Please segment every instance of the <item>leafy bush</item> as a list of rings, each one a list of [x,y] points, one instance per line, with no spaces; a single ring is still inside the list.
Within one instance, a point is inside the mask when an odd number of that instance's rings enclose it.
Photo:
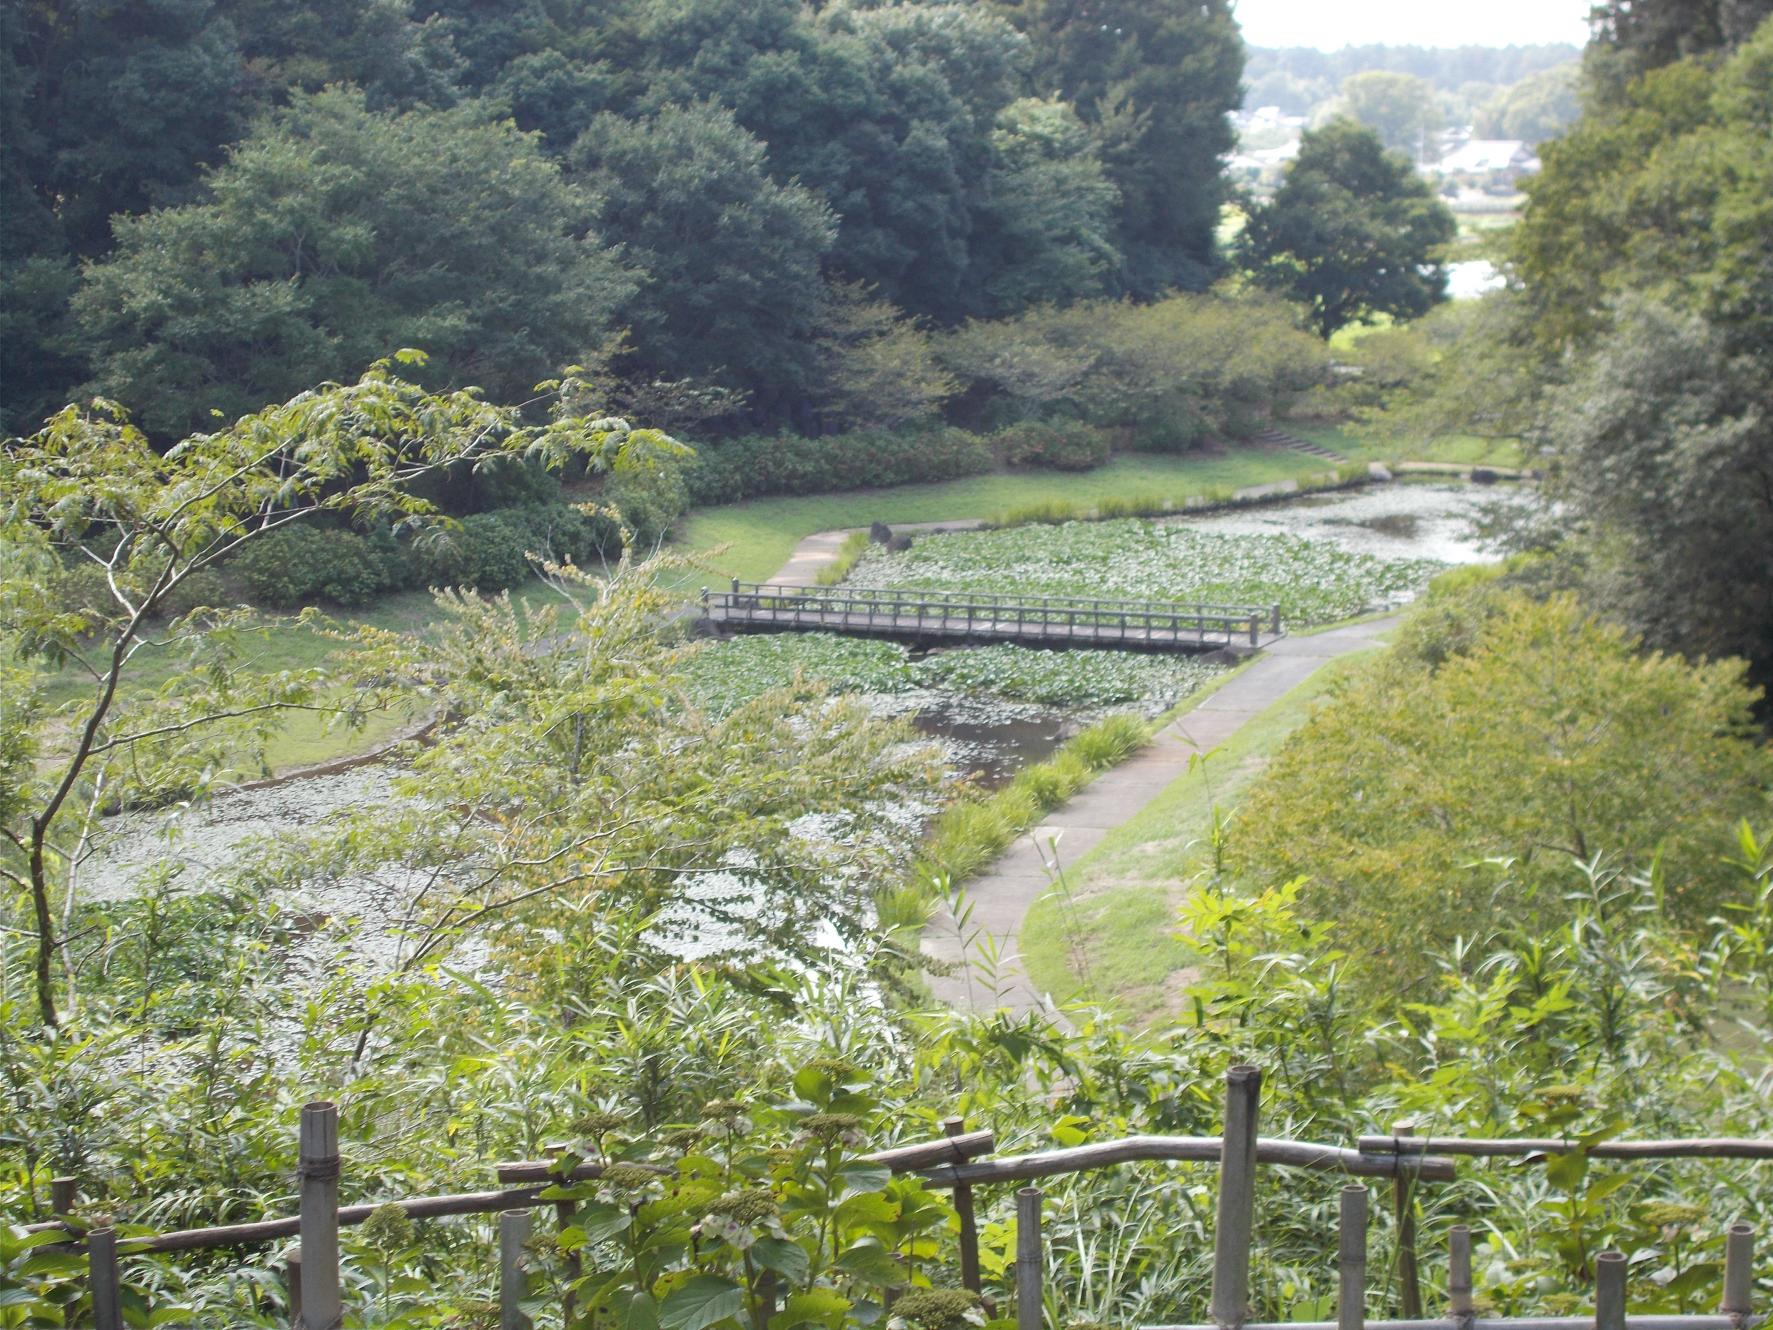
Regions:
[[[760,495],[816,493],[937,481],[985,473],[996,464],[990,446],[982,437],[952,427],[906,432],[866,431],[812,438],[794,435],[748,436],[699,446],[696,458],[687,465],[685,475],[690,499],[698,504],[731,502]]]
[[[469,516],[452,528],[428,533],[414,544],[411,553],[414,580],[424,585],[494,591],[519,585],[535,571],[530,556],[558,563],[585,563],[619,546],[619,535],[612,521],[590,517],[573,506],[564,503],[505,509]]]
[[[637,549],[647,550],[661,542],[689,505],[689,492],[682,467],[673,461],[620,472],[612,477],[604,488],[602,501],[618,511]],[[618,552],[619,538],[599,527],[595,537],[597,551],[612,556]]]
[[[1315,915],[1343,920],[1349,940],[1393,970],[1419,978],[1431,950],[1508,925],[1546,936],[1568,920],[1561,865],[1609,850],[1619,868],[1657,875],[1663,906],[1676,921],[1695,927],[1717,908],[1737,820],[1765,814],[1773,755],[1756,741],[1741,662],[1687,663],[1677,658],[1641,655],[1627,634],[1588,617],[1568,596],[1536,601],[1511,591],[1480,587],[1463,595],[1440,597],[1409,618],[1394,647],[1295,733],[1244,798],[1232,838],[1233,866],[1261,881],[1308,877],[1305,902]]]
[[[991,448],[1004,464],[1012,466],[1043,466],[1064,470],[1086,470],[1105,464],[1111,453],[1111,435],[1106,431],[1074,419],[1059,418],[1045,421],[1027,421],[1007,426],[990,437]]]
[[[187,575],[162,601],[162,614],[174,617],[181,616],[199,607],[219,608],[228,606],[234,599],[220,574],[208,567]]]
[[[229,564],[232,570],[241,577],[253,602],[276,608],[292,608],[324,601],[344,606],[361,605],[402,582],[400,559],[391,539],[385,536],[372,541],[353,531],[295,524],[253,541]]]

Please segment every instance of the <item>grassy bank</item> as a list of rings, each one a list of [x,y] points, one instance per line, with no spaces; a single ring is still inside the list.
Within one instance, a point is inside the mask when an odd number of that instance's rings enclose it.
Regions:
[[[1314,475],[1325,470],[1323,460],[1279,450],[1248,450],[1215,455],[1164,456],[1125,454],[1094,470],[1083,472],[1032,471],[983,475],[943,483],[820,495],[766,498],[690,512],[679,527],[675,545],[684,552],[703,554],[725,544],[731,548],[710,560],[720,575],[765,581],[780,569],[801,539],[815,532],[865,526],[876,520],[890,523],[975,518],[1062,499],[1083,507],[1114,500],[1129,502],[1152,495],[1181,496]]]
[[[1183,881],[1201,866],[1209,852],[1215,815],[1234,815],[1238,798],[1272,753],[1310,714],[1315,705],[1360,658],[1356,656],[1331,662],[1247,725],[1074,864],[1064,864],[1062,885],[1036,902],[1023,921],[1018,949],[1034,987],[1062,999],[1086,998],[1137,1024],[1169,1009],[1177,976],[1193,963],[1193,954],[1173,936]]]
[[[1021,769],[1009,784],[980,798],[964,798],[942,811],[930,825],[920,856],[905,881],[882,892],[876,902],[883,929],[919,934],[944,883],[956,887],[996,859],[1025,831],[1103,772],[1126,759],[1148,742],[1155,728],[1135,715],[1123,713],[1106,717],[1066,742],[1049,760]]]
[[[1362,429],[1357,425],[1320,422],[1287,422],[1283,428],[1293,435],[1334,451],[1354,461],[1392,463],[1403,461],[1452,463],[1461,465],[1518,468],[1532,465],[1518,439],[1499,439],[1470,435],[1456,435],[1427,440],[1401,439],[1395,435]]]

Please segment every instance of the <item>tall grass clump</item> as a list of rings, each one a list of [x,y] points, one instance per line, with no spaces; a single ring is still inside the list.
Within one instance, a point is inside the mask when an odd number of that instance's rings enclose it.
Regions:
[[[1069,500],[1051,499],[1018,506],[995,514],[987,524],[992,527],[1011,527],[1036,524],[1055,525],[1082,519],[1088,513]]]
[[[821,586],[832,586],[841,582],[847,577],[868,547],[871,541],[870,532],[863,530],[857,530],[850,533],[839,548],[834,561],[817,574],[816,583]]]
[[[954,803],[934,820],[909,885],[894,886],[876,899],[880,922],[887,927],[921,927],[934,898],[934,883],[942,879],[956,886],[988,865],[1039,819],[1083,788],[1095,775],[1125,759],[1148,741],[1153,728],[1134,714],[1116,712],[1086,729],[1062,746],[1049,760],[1023,769],[1008,785],[981,798]]]
[[[1170,509],[1169,501],[1163,496],[1150,493],[1142,493],[1129,496],[1111,496],[1098,502],[1095,517],[1105,520],[1117,518],[1155,516],[1165,513]]]

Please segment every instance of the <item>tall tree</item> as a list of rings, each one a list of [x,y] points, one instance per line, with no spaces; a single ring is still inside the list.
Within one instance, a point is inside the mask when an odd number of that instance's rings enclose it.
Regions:
[[[1227,196],[1219,159],[1235,144],[1226,114],[1240,105],[1243,44],[1228,0],[1031,0],[1008,11],[1019,15],[1036,42],[1037,76],[1046,87],[1055,88],[1101,131],[1104,161],[1122,199],[1115,244],[1123,259],[1117,282],[1123,291],[1145,299],[1171,287],[1198,289],[1207,285],[1216,271],[1216,227]]]
[[[1341,107],[1346,114],[1374,131],[1388,150],[1400,152],[1419,162],[1427,155],[1429,137],[1441,128],[1433,87],[1424,80],[1408,74],[1373,69],[1348,77],[1341,86]]]
[[[694,377],[746,392],[758,417],[774,422],[788,418],[807,386],[816,359],[812,343],[823,296],[819,262],[833,242],[835,223],[821,200],[805,189],[773,182],[766,171],[764,146],[720,106],[667,107],[641,122],[601,115],[573,149],[595,197],[594,224],[648,274],[624,309],[635,334],[637,365],[647,374]]]
[[[430,351],[432,381],[476,383],[516,401],[537,381],[588,353],[612,330],[615,308],[633,289],[633,281],[590,230],[591,203],[527,137],[474,107],[377,115],[357,92],[329,90],[264,120],[207,181],[207,200],[118,222],[117,254],[91,268],[74,307],[95,354],[95,388],[133,408],[150,431],[171,436],[197,427],[214,407],[231,416],[403,346]]]
[[[992,275],[986,285],[998,314],[1012,314],[1042,301],[1064,302],[1102,293],[1108,275],[1118,270],[1122,258],[1113,243],[1119,192],[1107,177],[1093,135],[1069,105],[1054,99],[1021,99],[1003,110],[991,140],[997,158],[991,175],[994,250]]]
[[[1271,202],[1253,207],[1238,243],[1239,258],[1260,285],[1288,294],[1308,305],[1312,324],[1325,339],[1349,323],[1370,322],[1381,313],[1396,319],[1417,318],[1445,298],[1446,275],[1436,250],[1453,239],[1456,228],[1451,214],[1403,157],[1386,152],[1374,132],[1344,119],[1303,135],[1299,152]]]

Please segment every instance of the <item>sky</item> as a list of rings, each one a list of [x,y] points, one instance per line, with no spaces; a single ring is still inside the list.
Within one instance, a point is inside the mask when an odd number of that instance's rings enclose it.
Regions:
[[[1557,42],[1584,43],[1588,35],[1586,19],[1591,0],[1486,0],[1483,4],[1457,3],[1453,0],[1236,0],[1235,11],[1247,42],[1254,46],[1313,46],[1328,50],[1373,43],[1438,46],[1527,44]]]

